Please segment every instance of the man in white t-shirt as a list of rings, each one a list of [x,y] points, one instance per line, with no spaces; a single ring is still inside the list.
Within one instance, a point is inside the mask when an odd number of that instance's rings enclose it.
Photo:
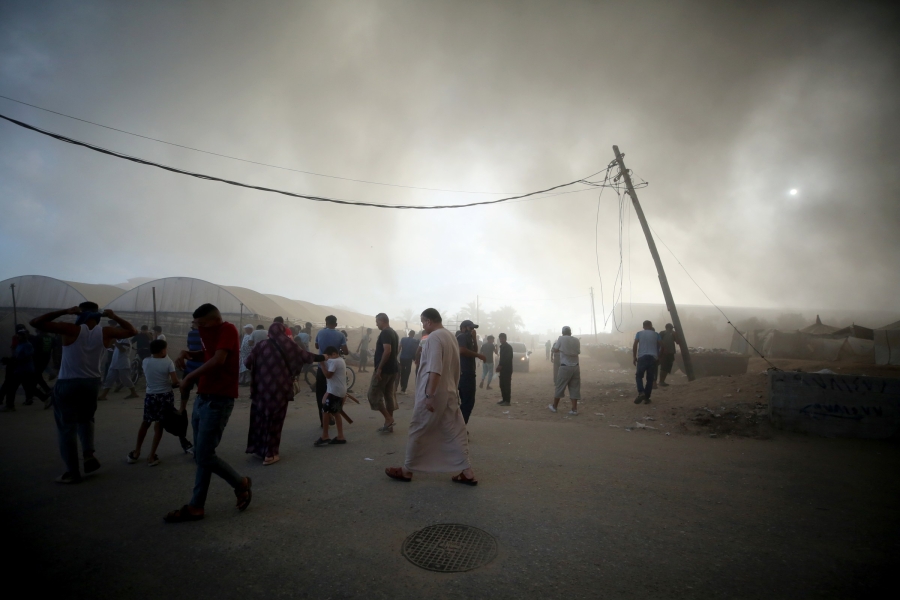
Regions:
[[[637,405],[643,402],[649,404],[655,378],[658,359],[661,345],[660,336],[653,328],[651,321],[645,319],[642,330],[636,333],[633,345],[633,361],[636,366],[636,380],[638,395],[634,401]],[[642,383],[646,373],[646,386]]]
[[[347,395],[346,364],[339,351],[335,346],[327,346],[324,351],[326,361],[319,364],[326,379],[326,392],[322,400],[323,409],[334,416],[338,433],[336,439],[329,439],[328,432],[330,424],[330,419],[322,418],[322,435],[315,441],[314,446],[319,447],[330,445],[347,444],[343,434],[342,417],[341,412],[344,400]]]

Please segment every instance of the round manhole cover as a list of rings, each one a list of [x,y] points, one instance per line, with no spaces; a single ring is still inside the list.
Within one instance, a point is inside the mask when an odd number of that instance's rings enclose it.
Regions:
[[[402,553],[410,562],[424,569],[441,572],[459,572],[471,570],[482,566],[494,559],[497,553],[497,542],[491,535],[474,527],[458,524],[440,524],[427,527],[410,535],[403,543]]]

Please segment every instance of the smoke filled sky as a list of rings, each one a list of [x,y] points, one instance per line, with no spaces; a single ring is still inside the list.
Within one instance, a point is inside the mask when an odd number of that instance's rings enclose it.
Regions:
[[[897,12],[882,2],[451,2],[3,2],[0,6],[0,94],[117,128],[214,152],[321,174],[411,186],[497,193],[525,193],[578,179],[606,168],[617,143],[634,173],[650,183],[638,193],[651,226],[718,305],[894,310],[900,293],[900,212]],[[371,313],[434,306],[452,314],[479,294],[483,311],[513,304],[531,331],[590,327],[588,289],[594,286],[598,311],[611,308],[619,260],[619,217],[616,191],[590,190],[543,199],[447,211],[398,211],[319,204],[190,178],[91,152],[0,122],[0,278],[36,273],[75,281],[115,283],[136,277],[188,276]],[[165,164],[258,185],[329,197],[396,204],[456,204],[503,197],[378,186],[297,173],[203,154],[103,129],[0,99],[0,113],[58,133]],[[663,302],[657,276],[636,217],[629,209],[623,228],[624,302]],[[708,303],[663,244],[658,244],[677,303]]]

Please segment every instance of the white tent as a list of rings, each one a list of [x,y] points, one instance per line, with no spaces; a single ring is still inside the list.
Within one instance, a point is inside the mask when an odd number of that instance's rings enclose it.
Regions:
[[[900,365],[900,321],[896,322],[874,330],[875,363],[881,365]]]

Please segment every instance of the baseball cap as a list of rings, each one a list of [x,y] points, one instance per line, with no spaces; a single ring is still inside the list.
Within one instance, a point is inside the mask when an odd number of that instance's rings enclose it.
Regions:
[[[473,323],[473,321],[469,320],[464,320],[460,325],[460,327],[471,327],[476,329],[479,327],[478,325]]]

